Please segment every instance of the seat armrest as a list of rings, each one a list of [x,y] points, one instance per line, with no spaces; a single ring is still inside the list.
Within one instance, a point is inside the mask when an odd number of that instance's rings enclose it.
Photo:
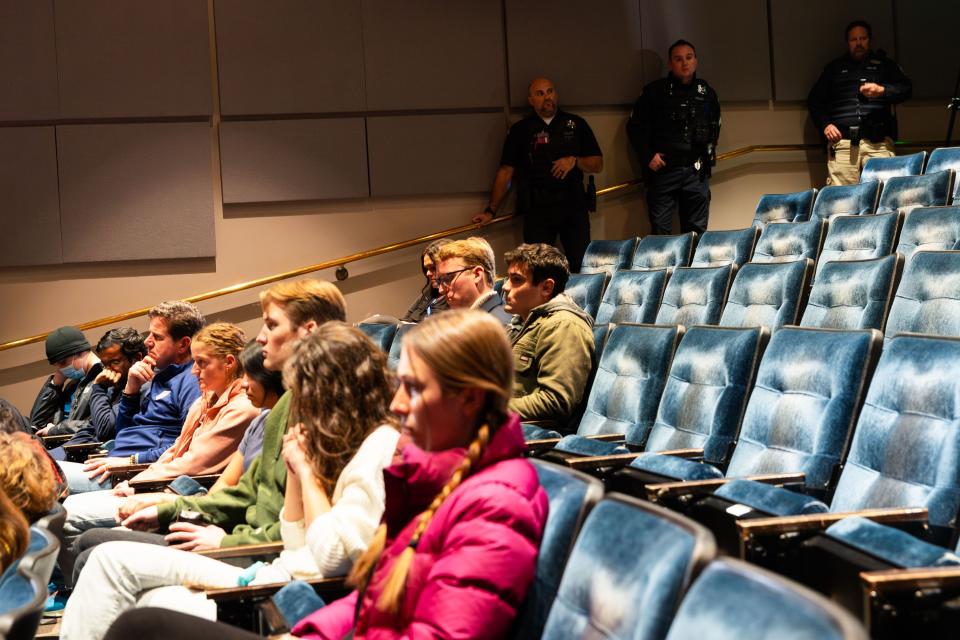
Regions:
[[[161,492],[165,490],[173,479],[168,477],[168,479],[146,480],[135,481],[131,480],[129,484],[135,493],[148,493]],[[208,489],[214,485],[219,478],[221,474],[207,474],[205,475],[189,476],[194,480]]]
[[[104,444],[96,441],[96,443],[81,443],[69,445],[64,445],[65,456],[68,461],[83,462],[91,454],[99,450]]]
[[[222,589],[213,589],[205,590],[205,595],[208,599],[219,603],[231,600],[269,597],[288,584],[288,582],[282,582],[259,585],[252,585],[244,587],[234,587]],[[310,584],[318,593],[348,590],[345,575],[340,577],[308,579],[304,581]]]
[[[589,439],[607,442],[622,442],[626,439],[624,434],[596,434],[594,435],[583,436]]]
[[[845,518],[856,516],[865,518],[881,523],[925,522],[928,517],[928,510],[924,507],[916,508],[894,508],[868,509],[856,512],[834,513],[821,513],[782,517],[760,518],[738,521],[737,526],[742,540],[761,535],[766,536],[797,532],[807,532],[824,530],[832,524]]]
[[[53,449],[69,441],[76,434],[70,433],[71,434],[54,435],[42,436],[41,439],[46,449]]]
[[[960,566],[943,566],[920,568],[880,570],[860,573],[861,582],[866,594],[873,592],[880,594],[934,588],[956,587],[960,586]]]
[[[534,455],[552,449],[560,442],[561,438],[547,438],[549,439],[530,440],[525,443],[529,454]]]
[[[272,542],[270,543],[264,543],[247,545],[243,545],[206,550],[195,552],[201,555],[216,559],[221,559],[252,556],[260,556],[274,554],[279,554],[284,548],[282,542]]]
[[[121,481],[129,479],[147,469],[151,465],[148,463],[139,463],[137,464],[123,465],[110,468],[111,477],[115,480]]]
[[[625,466],[642,454],[637,452],[615,454],[604,456],[595,456],[573,457],[563,458],[560,462],[574,469],[591,469],[600,468],[613,469],[620,468]]]
[[[676,481],[646,485],[647,499],[653,502],[657,502],[665,498],[686,495],[711,493],[719,487],[740,478],[717,478],[712,479],[689,481]],[[769,474],[750,476],[744,479],[777,486],[804,484],[806,475],[802,472],[795,473]]]

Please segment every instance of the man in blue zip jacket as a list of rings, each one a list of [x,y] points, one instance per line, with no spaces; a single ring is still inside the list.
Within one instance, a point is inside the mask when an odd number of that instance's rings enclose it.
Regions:
[[[201,395],[197,379],[192,375],[191,338],[204,324],[204,317],[194,305],[180,301],[168,301],[158,305],[149,311],[149,334],[145,341],[148,355],[129,369],[116,421],[116,437],[108,457],[96,459],[82,465],[78,463],[64,463],[64,470],[72,493],[109,488],[110,467],[153,462],[177,439],[192,403]],[[149,391],[141,393],[142,388],[149,383]]]

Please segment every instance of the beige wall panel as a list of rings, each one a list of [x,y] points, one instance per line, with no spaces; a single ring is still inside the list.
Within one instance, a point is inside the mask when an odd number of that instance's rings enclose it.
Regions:
[[[57,180],[56,143],[53,127],[9,127],[0,129],[0,221],[0,266],[51,264],[61,262],[61,235]]]
[[[63,118],[161,117],[210,115],[211,111],[210,55],[207,4],[204,0],[166,0],[159,2],[147,0],[55,0],[56,34],[61,114]]]
[[[55,118],[58,114],[56,51],[54,37],[53,0],[0,0],[0,76],[2,83],[0,94],[0,121],[47,120]]]
[[[215,255],[214,218],[209,124],[203,123],[152,123],[148,124],[74,125],[57,127],[58,153],[64,262],[83,262],[207,257]]]

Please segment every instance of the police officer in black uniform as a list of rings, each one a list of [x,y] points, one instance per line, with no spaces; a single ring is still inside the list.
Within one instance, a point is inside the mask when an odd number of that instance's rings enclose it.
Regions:
[[[503,148],[499,168],[492,187],[488,205],[483,212],[472,218],[474,222],[485,223],[495,216],[512,182],[517,186],[517,212],[524,215],[523,239],[525,243],[554,243],[559,234],[572,273],[579,271],[590,236],[587,195],[583,183],[584,173],[599,173],[603,167],[602,154],[593,132],[583,118],[559,110],[556,88],[548,78],[537,78],[528,86],[528,102],[534,110],[532,114],[511,126]]]
[[[882,52],[874,52],[869,48],[873,30],[866,21],[853,21],[845,29],[848,53],[826,66],[808,96],[808,107],[813,121],[828,145],[828,184],[853,184],[858,182],[862,166],[869,157],[890,157],[894,155],[894,141],[897,136],[897,122],[891,106],[909,99],[912,94],[912,84],[897,64]]]
[[[705,81],[696,77],[697,59],[694,45],[684,40],[678,40],[668,49],[669,71],[667,76],[647,84],[636,104],[627,125],[627,134],[643,166],[647,201],[652,234],[670,234],[672,229],[672,211],[678,205],[682,233],[693,231],[701,233],[707,229],[710,201],[709,178],[720,128],[720,107],[716,93]]]

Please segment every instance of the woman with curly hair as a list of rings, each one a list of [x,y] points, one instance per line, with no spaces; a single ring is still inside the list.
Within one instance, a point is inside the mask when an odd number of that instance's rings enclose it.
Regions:
[[[29,542],[29,533],[28,524],[25,518],[18,508],[10,501],[5,491],[0,490],[0,573],[2,573],[22,556],[26,550]]]
[[[384,353],[357,329],[339,322],[327,322],[298,342],[284,369],[284,381],[291,395],[291,427],[285,438],[282,455],[286,464],[287,480],[279,526],[285,549],[278,560],[255,573],[182,550],[130,542],[107,542],[96,547],[81,572],[62,621],[61,638],[100,638],[114,619],[124,611],[137,606],[162,606],[214,619],[216,606],[193,588],[225,588],[250,582],[273,582],[295,576],[333,576],[346,574],[355,560],[363,554],[384,511],[383,469],[390,464],[400,435],[389,413],[390,392],[394,387]]]
[[[55,474],[54,469],[41,444],[22,432],[0,433],[0,488],[31,524],[50,512],[60,493],[61,487]]]

